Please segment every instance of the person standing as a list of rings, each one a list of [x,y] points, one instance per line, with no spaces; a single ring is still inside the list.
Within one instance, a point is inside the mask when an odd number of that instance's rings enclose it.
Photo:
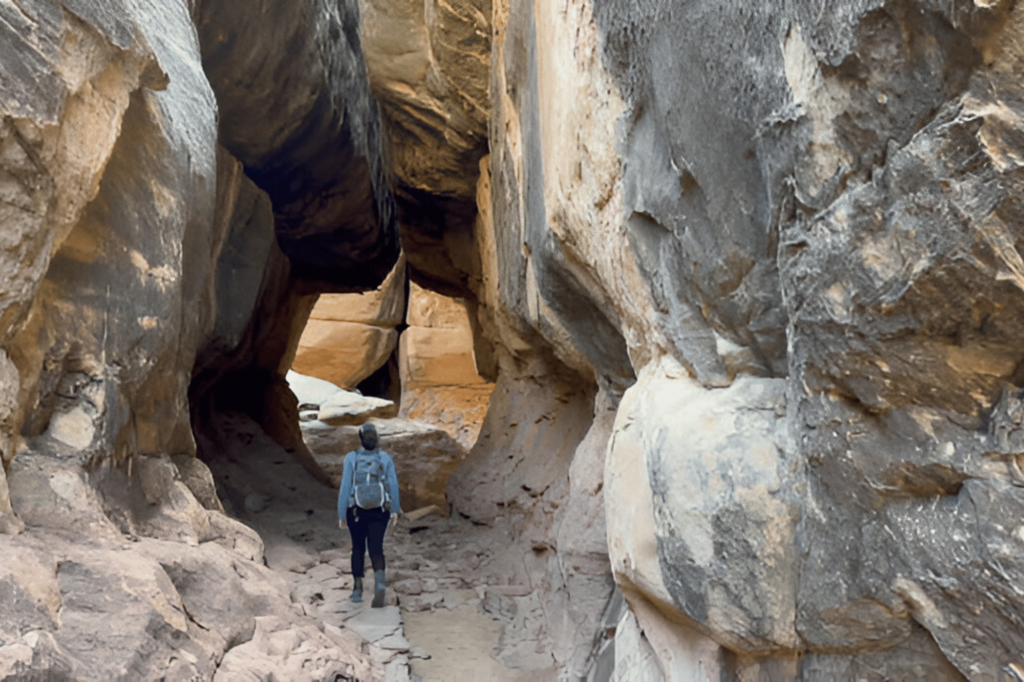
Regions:
[[[397,478],[393,462],[389,454],[379,448],[379,437],[374,425],[368,423],[360,426],[359,435],[362,448],[346,454],[338,501],[339,529],[348,528],[352,542],[351,567],[354,582],[351,600],[359,603],[362,599],[365,555],[368,548],[375,581],[372,608],[381,608],[384,604],[386,586],[385,577],[384,537],[388,528],[396,524],[401,511]]]

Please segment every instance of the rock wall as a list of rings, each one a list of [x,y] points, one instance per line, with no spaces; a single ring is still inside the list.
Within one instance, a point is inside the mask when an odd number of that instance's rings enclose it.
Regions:
[[[442,429],[467,449],[475,442],[485,415],[493,384],[480,376],[475,355],[473,326],[469,307],[465,301],[434,293],[406,280],[405,259],[401,257],[398,264],[378,290],[359,294],[324,294],[319,297],[302,332],[291,367],[296,372],[328,381],[348,389],[360,388],[383,397],[394,396],[401,407],[400,417],[434,425]]]
[[[1002,667],[1020,663],[1019,597],[1011,595],[1024,555],[1016,530],[1022,493],[1015,433],[1020,386],[1016,307],[1019,303],[1019,89],[1010,76],[1020,65],[1024,14],[1013,3],[840,2],[823,9],[806,3],[568,1],[564,3],[494,2],[492,19],[490,155],[482,164],[477,221],[479,334],[503,354],[498,389],[514,375],[553,389],[566,380],[524,369],[543,356],[604,395],[617,416],[607,441],[603,493],[611,567],[643,632],[637,658],[653,650],[665,679],[692,679],[699,663],[727,675],[776,679],[886,675],[911,679],[996,679]],[[507,478],[497,460],[539,416],[532,405],[507,406],[503,420],[507,434],[476,447],[453,480],[466,514],[486,522],[497,514],[492,491],[475,478],[488,469]],[[571,481],[574,444],[554,447],[565,460],[555,478]],[[633,656],[616,650],[622,680]],[[516,505],[540,509],[543,503],[520,497]],[[560,555],[556,531],[544,539]]]
[[[479,375],[474,352],[474,336],[468,308],[464,301],[450,298],[428,291],[412,284],[410,288],[409,305],[405,328],[399,339],[398,357],[399,373],[402,385],[401,416],[439,426],[468,450],[476,442],[489,402],[494,385]]]
[[[0,582],[0,676],[12,679],[212,679],[222,661],[260,632],[291,641],[279,653],[311,675],[350,675],[361,663],[293,607],[287,588],[263,566],[263,542],[255,532],[225,515],[209,471],[196,456],[217,454],[208,430],[218,412],[240,410],[255,413],[281,446],[316,469],[288,412],[285,371],[317,291],[370,289],[381,282],[399,254],[392,195],[386,183],[378,115],[359,50],[356,5],[266,3],[259,8],[177,0],[108,2],[32,0],[0,7],[0,175],[2,239],[0,281],[0,531],[24,534],[5,537]],[[259,33],[308,47],[306,53],[249,51]],[[315,662],[297,650],[302,640],[325,653]],[[284,667],[270,674],[293,677]]]

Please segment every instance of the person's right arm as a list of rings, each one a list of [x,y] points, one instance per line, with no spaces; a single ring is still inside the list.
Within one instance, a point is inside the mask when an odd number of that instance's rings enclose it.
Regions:
[[[338,509],[339,529],[346,529],[346,517],[348,502],[351,492],[353,477],[353,453],[351,452],[346,455],[344,462],[342,480],[339,488],[338,503]]]

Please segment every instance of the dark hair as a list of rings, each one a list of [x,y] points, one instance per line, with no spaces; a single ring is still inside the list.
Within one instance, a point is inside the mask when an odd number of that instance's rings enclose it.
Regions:
[[[359,432],[360,441],[363,447],[370,450],[376,449],[379,443],[379,436],[373,424],[365,423],[360,427]]]

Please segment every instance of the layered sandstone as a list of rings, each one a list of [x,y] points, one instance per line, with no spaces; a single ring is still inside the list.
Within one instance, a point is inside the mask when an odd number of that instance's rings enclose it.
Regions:
[[[924,679],[995,678],[1021,651],[1006,585],[1023,569],[1024,551],[1014,535],[1021,499],[1014,441],[1021,352],[1012,344],[1019,301],[1016,188],[1019,156],[1017,87],[1007,77],[1020,63],[1021,12],[1004,3],[833,3],[826,12],[779,4],[494,3],[490,159],[484,166],[477,238],[481,248],[481,329],[507,359],[501,369],[550,386],[552,372],[531,371],[529,358],[552,357],[587,384],[606,392],[617,417],[607,442],[603,493],[611,567],[643,634],[622,638],[656,657],[665,679],[687,679],[700,666],[709,674],[870,676],[872,670]],[[478,480],[520,436],[512,429],[499,443],[478,444],[453,480],[467,513],[484,521],[520,507],[524,518],[548,502],[485,487]],[[573,444],[552,446],[565,459],[558,477],[572,481]],[[560,564],[549,576],[568,573],[554,531],[544,537]],[[530,423],[535,413],[524,406],[507,412],[505,424]],[[633,656],[615,651],[623,676]],[[525,530],[523,547],[539,543]]]
[[[398,326],[404,323],[406,312],[406,282],[405,261],[402,257],[382,285],[373,291],[357,294],[324,294],[319,297],[299,340],[292,367],[296,372],[328,381],[344,388],[353,389],[384,365],[396,350],[398,339]]]
[[[399,342],[399,375],[402,382],[401,416],[437,425],[467,449],[477,440],[494,385],[480,376],[475,360],[473,331],[468,308],[464,301],[449,298],[423,289],[414,284],[410,288],[409,306],[406,325]]]

